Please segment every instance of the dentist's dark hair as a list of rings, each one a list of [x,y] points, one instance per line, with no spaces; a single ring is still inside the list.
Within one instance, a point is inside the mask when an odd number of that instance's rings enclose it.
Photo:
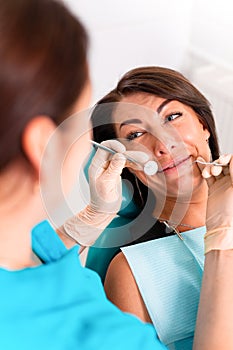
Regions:
[[[21,136],[24,129],[29,120],[38,115],[46,115],[52,118],[57,124],[68,116],[88,79],[87,56],[88,39],[85,29],[77,18],[65,8],[61,1],[49,0],[0,0],[0,141],[0,170],[16,157],[23,153],[21,149]]]

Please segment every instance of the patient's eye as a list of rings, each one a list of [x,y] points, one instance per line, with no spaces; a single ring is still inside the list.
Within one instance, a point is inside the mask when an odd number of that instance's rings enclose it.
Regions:
[[[127,140],[131,141],[137,138],[138,138],[144,134],[146,132],[140,131],[135,131],[128,133],[126,137]]]
[[[176,113],[172,113],[168,115],[164,118],[164,122],[167,123],[165,122],[170,122],[182,116],[182,113],[180,112],[174,112]]]

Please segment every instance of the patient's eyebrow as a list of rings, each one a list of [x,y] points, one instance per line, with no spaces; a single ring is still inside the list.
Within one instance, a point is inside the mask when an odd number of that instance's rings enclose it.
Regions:
[[[130,119],[128,120],[127,120],[120,124],[120,130],[124,125],[133,124],[140,124],[143,122],[139,119]]]
[[[142,122],[142,120],[138,119],[134,118],[136,119],[131,119],[127,120],[120,124],[120,130],[124,125],[133,124],[141,124]],[[166,100],[162,102],[156,110],[157,113],[159,114],[166,105],[171,102],[175,100],[170,99],[166,99]]]
[[[163,101],[157,109],[156,112],[159,114],[166,105],[171,102],[175,100],[167,99],[164,101]]]

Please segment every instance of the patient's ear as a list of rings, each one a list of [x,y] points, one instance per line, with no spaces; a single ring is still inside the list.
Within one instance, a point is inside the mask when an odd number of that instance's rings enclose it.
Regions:
[[[208,142],[208,141],[210,137],[210,133],[208,129],[203,127],[204,136],[207,142]]]
[[[23,150],[25,154],[35,171],[38,176],[39,176],[40,165],[43,153],[47,144],[49,138],[56,128],[56,124],[54,123],[52,119],[46,116],[37,116],[28,122],[24,130],[22,137],[22,144]]]

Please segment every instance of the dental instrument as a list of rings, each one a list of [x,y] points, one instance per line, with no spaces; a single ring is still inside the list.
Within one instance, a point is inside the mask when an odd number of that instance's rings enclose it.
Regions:
[[[124,153],[125,158],[130,162],[141,166],[142,168],[143,166],[144,173],[147,175],[152,175],[156,174],[158,170],[158,166],[156,162],[154,161],[148,161],[144,164],[142,164],[136,160],[125,154]],[[112,154],[116,154],[117,152],[112,149],[108,147],[98,143],[92,140],[89,141],[95,146],[108,152]]]
[[[192,162],[192,164],[195,163],[199,163],[204,165],[208,165],[221,166],[226,166],[229,164],[224,164],[218,163],[214,161],[215,162],[206,162],[204,161],[196,160]]]

